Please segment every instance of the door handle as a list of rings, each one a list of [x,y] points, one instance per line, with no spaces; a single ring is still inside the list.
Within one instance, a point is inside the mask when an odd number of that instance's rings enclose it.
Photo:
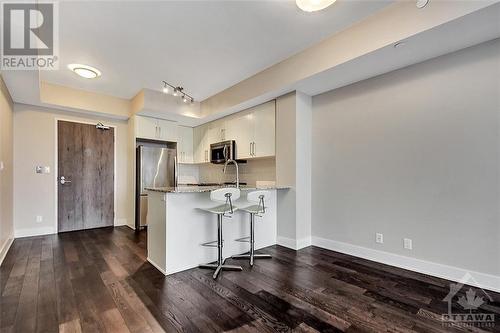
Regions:
[[[63,176],[61,176],[60,179],[60,183],[63,185],[67,183],[71,183],[71,181],[69,180],[65,180],[67,179]]]

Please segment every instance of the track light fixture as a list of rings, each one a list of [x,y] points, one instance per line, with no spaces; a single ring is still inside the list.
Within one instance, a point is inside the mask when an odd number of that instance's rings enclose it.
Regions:
[[[184,92],[184,88],[179,86],[174,86],[170,84],[165,81],[161,81],[163,82],[163,87],[162,89],[163,93],[168,94],[172,94],[173,96],[180,97],[184,103],[189,104],[193,103],[194,102],[194,98]]]

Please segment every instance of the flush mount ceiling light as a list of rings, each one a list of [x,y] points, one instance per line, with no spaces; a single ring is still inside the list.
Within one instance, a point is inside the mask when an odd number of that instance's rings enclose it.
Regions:
[[[429,2],[429,0],[417,0],[416,2],[416,6],[418,9],[422,9],[422,8],[426,7]]]
[[[80,64],[69,64],[68,67],[70,70],[82,77],[87,79],[91,79],[96,78],[101,76],[101,72],[97,69],[91,66]]]
[[[174,86],[170,84],[165,81],[163,81],[162,80],[163,84],[162,92],[166,94],[172,94],[173,96],[180,97],[184,103],[189,104],[193,103],[194,102],[194,98],[184,92],[184,88],[179,86]]]
[[[312,12],[322,10],[333,4],[336,0],[296,0],[296,5],[302,10],[308,12]]]

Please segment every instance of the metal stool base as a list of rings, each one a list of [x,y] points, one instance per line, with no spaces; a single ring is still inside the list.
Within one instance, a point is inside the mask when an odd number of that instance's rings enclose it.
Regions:
[[[250,243],[250,250],[247,254],[237,255],[230,257],[233,259],[246,259],[250,261],[250,266],[253,266],[254,262],[254,259],[270,259],[272,255],[266,254],[256,254],[255,251],[255,213],[250,213],[250,235],[251,236],[238,239],[237,241],[241,241],[245,239],[249,238],[248,242]]]
[[[213,275],[213,279],[216,279],[221,270],[239,271],[243,271],[241,266],[232,265],[220,264],[220,265],[215,262],[216,263],[211,263],[199,265],[199,268],[206,269],[215,269],[215,271]]]
[[[228,260],[223,258],[223,243],[222,222],[223,214],[217,214],[218,237],[217,241],[217,245],[214,246],[218,248],[218,252],[217,261],[213,262],[199,265],[198,267],[204,269],[216,269],[213,275],[213,279],[216,279],[220,272],[223,270],[242,271],[242,267],[233,265],[226,265],[224,261]],[[215,245],[210,245],[216,242],[208,242],[201,245],[206,246],[213,246]]]
[[[272,258],[271,255],[267,254],[253,254],[253,255],[249,253],[249,254],[236,255],[231,257],[233,259],[250,259],[250,265],[253,266],[253,263],[254,259],[270,259]]]

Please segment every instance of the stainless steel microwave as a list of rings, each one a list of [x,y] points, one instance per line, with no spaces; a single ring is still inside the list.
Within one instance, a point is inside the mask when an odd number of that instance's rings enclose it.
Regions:
[[[210,162],[216,164],[224,164],[227,160],[236,158],[236,145],[234,140],[222,141],[224,142],[215,143],[210,145]]]

